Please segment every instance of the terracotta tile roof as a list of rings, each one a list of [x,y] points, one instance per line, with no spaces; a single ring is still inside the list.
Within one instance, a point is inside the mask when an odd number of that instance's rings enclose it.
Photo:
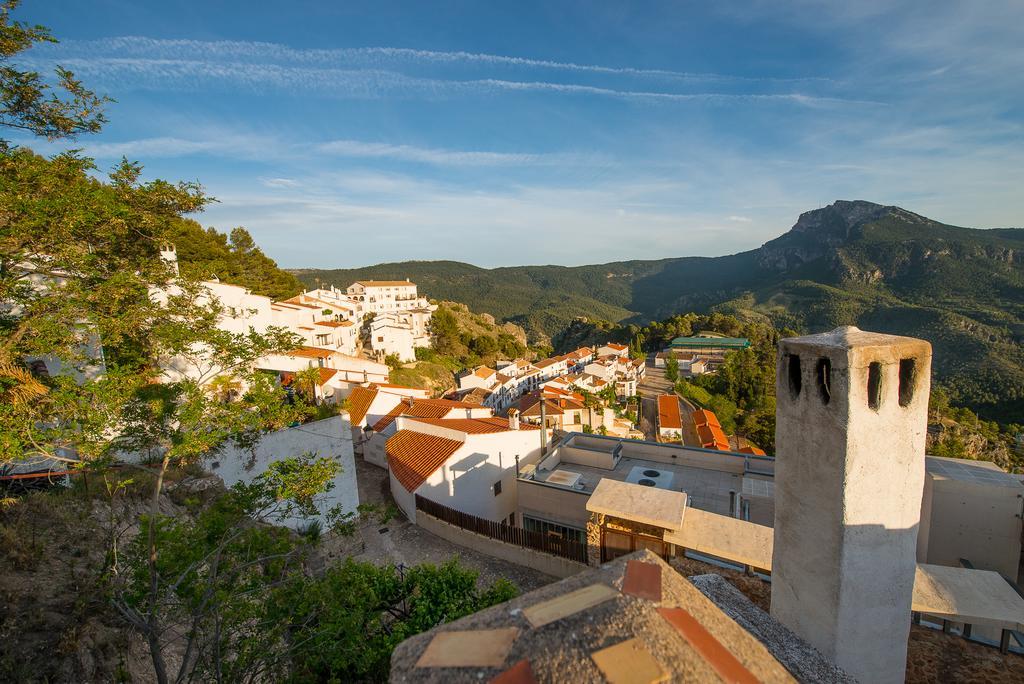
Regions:
[[[553,365],[565,359],[562,357],[551,357],[535,363],[533,364],[536,368],[541,369]]]
[[[719,426],[706,424],[697,426],[697,430],[698,436],[704,448],[723,450],[728,451],[730,448],[727,437]]]
[[[674,395],[662,395],[658,397],[658,424],[659,428],[678,430],[682,430],[680,410],[678,398]]]
[[[321,367],[319,370],[320,372],[320,385],[324,384],[329,380],[336,374],[338,373],[338,369],[326,368]]]
[[[444,418],[452,409],[479,409],[480,405],[465,402],[442,399],[406,399],[401,402],[386,415],[374,424],[373,429],[380,432],[393,422],[400,415],[422,418]]]
[[[628,349],[628,346],[615,343],[608,343],[603,346],[619,351],[623,351]]]
[[[386,414],[372,425],[373,430],[380,432],[392,423],[398,416],[403,414],[406,410],[410,408],[410,400],[404,399],[397,404]]]
[[[693,412],[693,418],[696,425],[712,425],[720,428],[721,426],[715,414],[711,411],[704,409],[698,409]]]
[[[401,430],[387,440],[385,446],[389,468],[394,476],[407,491],[413,492],[435,472],[462,446],[463,442],[435,436],[409,430]]]
[[[377,396],[378,390],[376,386],[368,387],[355,387],[349,396],[350,410],[349,408],[350,422],[354,425],[361,425],[375,397]]]
[[[748,445],[750,446],[745,446],[739,449],[739,452],[754,455],[761,456],[765,456],[766,452],[760,448],[754,445]]]
[[[511,380],[512,378],[511,376],[507,376],[499,372],[496,375],[496,381],[501,384],[503,384]]]
[[[496,371],[485,366],[481,366],[473,371],[473,374],[478,377],[486,379],[496,374]]]
[[[346,327],[354,325],[349,321],[322,321],[314,323],[317,325],[334,328],[339,327]]]
[[[305,346],[288,352],[288,355],[297,357],[319,359],[324,358],[328,358],[336,353],[332,350],[317,347]]]
[[[415,422],[451,429],[470,434],[486,434],[511,431],[508,419],[499,417],[479,418],[455,418],[443,419],[414,417]],[[520,430],[536,430],[540,427],[520,422]]]

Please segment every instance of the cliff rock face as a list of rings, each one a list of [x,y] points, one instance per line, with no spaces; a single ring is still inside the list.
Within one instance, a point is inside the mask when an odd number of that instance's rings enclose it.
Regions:
[[[757,263],[764,269],[785,272],[826,255],[835,249],[858,237],[860,227],[887,214],[904,211],[896,207],[885,206],[861,200],[851,201],[839,200],[829,206],[803,213],[788,233],[764,244],[757,252]],[[909,212],[903,212],[911,216],[917,217]]]

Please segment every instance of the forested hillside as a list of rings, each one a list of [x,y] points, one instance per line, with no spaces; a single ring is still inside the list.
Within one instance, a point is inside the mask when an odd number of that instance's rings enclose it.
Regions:
[[[208,279],[215,276],[223,282],[243,286],[255,293],[277,299],[292,297],[302,289],[302,285],[292,274],[277,267],[276,263],[262,252],[246,229],[239,227],[232,229],[229,236],[211,228],[204,229],[199,223],[192,220],[182,219],[173,225],[170,232],[177,250],[180,268],[201,279]]]
[[[759,320],[805,332],[817,332],[848,323],[879,331],[927,338],[934,345],[936,376],[957,403],[966,403],[987,416],[1010,421],[1024,412],[1024,229],[977,230],[946,225],[899,208],[860,201],[840,202],[803,214],[789,232],[757,249],[718,258],[690,257],[575,267],[541,266],[483,269],[456,262],[405,262],[348,270],[294,272],[305,282],[321,281],[342,285],[359,278],[413,278],[429,296],[454,300],[523,325],[533,340],[561,339],[574,318],[641,324],[689,311],[730,313],[747,320]]]

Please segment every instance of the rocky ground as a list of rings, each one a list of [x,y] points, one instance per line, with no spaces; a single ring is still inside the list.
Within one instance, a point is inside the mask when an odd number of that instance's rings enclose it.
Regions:
[[[351,556],[354,560],[382,564],[386,563],[412,565],[423,563],[440,564],[456,556],[462,564],[477,571],[481,585],[488,585],[501,578],[507,579],[523,592],[548,584],[556,579],[531,569],[493,558],[459,546],[438,537],[411,523],[399,513],[385,522],[376,517],[369,517],[360,523],[356,532],[352,537],[334,536],[325,540],[320,550],[323,563],[337,562]],[[382,508],[391,503],[387,472],[356,457],[356,463],[360,502],[375,504]]]

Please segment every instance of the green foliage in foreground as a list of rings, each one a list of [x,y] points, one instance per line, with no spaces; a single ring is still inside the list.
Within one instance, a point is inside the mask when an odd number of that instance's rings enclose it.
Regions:
[[[401,641],[413,635],[515,597],[516,589],[508,581],[500,580],[484,591],[477,588],[477,572],[461,567],[455,558],[440,566],[422,565],[409,568],[381,567],[349,560],[343,564],[332,567],[320,578],[297,578],[277,595],[272,612],[291,629],[290,640],[297,645],[291,656],[291,679],[298,682],[349,681],[387,681],[391,652]]]
[[[114,605],[156,648],[161,660],[168,662],[169,649],[184,648],[185,657],[176,675],[167,679],[242,681],[283,680],[302,682],[337,681],[386,681],[392,648],[409,636],[514,597],[517,590],[503,580],[484,590],[477,588],[477,573],[459,566],[455,558],[439,567],[429,565],[401,568],[349,561],[329,568],[321,575],[312,577],[304,563],[323,530],[308,525],[302,535],[254,520],[276,521],[296,514],[315,515],[317,499],[328,490],[340,467],[332,459],[304,457],[275,462],[267,472],[248,485],[236,485],[193,516],[155,516],[155,574],[150,564],[149,542],[140,534],[111,566],[109,585]],[[175,645],[163,636],[171,628],[182,630],[182,640]],[[383,520],[391,511],[365,509],[361,513]],[[343,529],[352,523],[335,515]]]

